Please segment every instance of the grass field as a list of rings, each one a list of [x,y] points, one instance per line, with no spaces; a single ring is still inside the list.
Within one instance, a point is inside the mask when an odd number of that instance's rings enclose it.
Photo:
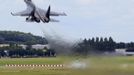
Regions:
[[[68,57],[57,57],[55,58],[22,58],[16,59],[18,58],[12,59],[6,58],[0,59],[0,75],[134,75],[134,57],[90,57],[86,58]],[[63,68],[52,68],[54,69],[43,67],[5,67],[6,64],[63,64],[67,65]],[[84,67],[81,65],[79,65],[84,63],[85,64]]]

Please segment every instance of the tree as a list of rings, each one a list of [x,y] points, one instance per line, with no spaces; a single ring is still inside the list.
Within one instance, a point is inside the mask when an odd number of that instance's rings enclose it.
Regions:
[[[45,38],[38,36],[33,35],[30,33],[26,33],[15,31],[0,31],[0,43],[9,43],[22,44],[48,44],[47,40]]]
[[[0,37],[0,42],[1,44],[4,43],[5,39],[1,36]]]
[[[123,42],[118,43],[116,44],[116,48],[120,49],[125,48],[126,48],[126,44]]]
[[[109,37],[109,46],[108,44],[109,49],[108,47],[109,51],[114,51],[115,49],[116,44],[113,40],[112,37]]]
[[[96,53],[100,54],[98,53],[103,53],[107,51],[107,52],[111,52],[115,50],[116,46],[115,48],[116,44],[116,41],[115,43],[113,39],[112,38],[112,37],[102,39],[104,38],[100,37],[102,38],[96,37],[96,39],[94,38],[88,40],[86,39],[83,40],[83,42],[79,43],[76,48],[75,52],[83,55],[94,54],[98,54]]]

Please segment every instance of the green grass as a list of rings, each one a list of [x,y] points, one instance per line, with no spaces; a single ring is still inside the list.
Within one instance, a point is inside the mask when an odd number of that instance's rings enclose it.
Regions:
[[[122,56],[124,57],[91,57],[85,58],[69,57],[64,57],[48,58],[21,58],[19,59],[20,58],[11,59],[7,58],[3,59],[0,59],[0,75],[134,75],[134,57],[126,57]],[[72,62],[76,60],[76,59],[80,61],[81,62],[86,62],[87,66],[85,69],[80,69],[70,68],[58,69],[52,70],[54,69],[48,69],[40,67],[33,68],[31,67],[22,67],[24,68],[16,67],[2,67],[6,64],[65,64],[69,65]]]

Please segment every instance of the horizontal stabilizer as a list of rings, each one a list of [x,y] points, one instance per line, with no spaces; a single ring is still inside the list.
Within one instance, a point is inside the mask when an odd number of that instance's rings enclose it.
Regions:
[[[53,19],[51,17],[50,22],[61,22],[59,20]]]
[[[60,14],[60,16],[67,16],[67,14],[63,12],[63,13]]]

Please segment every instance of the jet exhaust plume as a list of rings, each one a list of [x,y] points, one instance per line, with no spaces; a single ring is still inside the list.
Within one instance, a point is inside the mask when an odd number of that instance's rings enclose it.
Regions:
[[[42,31],[45,37],[48,42],[50,48],[56,50],[57,54],[60,54],[67,55],[72,53],[73,45],[74,47],[75,42],[70,41],[66,39],[63,37],[61,37],[63,36],[57,33],[57,32],[50,28],[49,28],[52,33],[51,33],[46,30],[42,28],[44,27],[40,27],[40,28]]]

